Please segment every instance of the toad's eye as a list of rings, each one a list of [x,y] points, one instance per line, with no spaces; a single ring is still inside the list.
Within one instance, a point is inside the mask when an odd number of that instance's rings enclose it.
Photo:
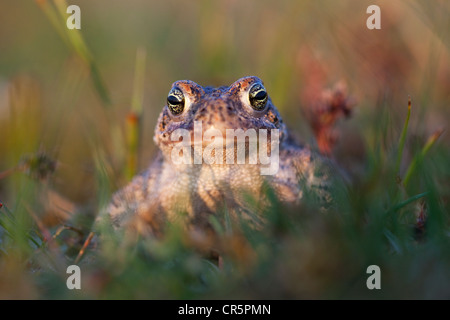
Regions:
[[[266,105],[268,98],[268,96],[266,90],[262,84],[258,83],[256,83],[250,88],[249,95],[249,100],[251,105],[255,110],[260,111],[264,109]]]
[[[185,105],[185,100],[183,92],[182,92],[179,88],[175,87],[169,92],[167,99],[167,105],[170,110],[174,115],[178,115],[182,113],[184,109]]]

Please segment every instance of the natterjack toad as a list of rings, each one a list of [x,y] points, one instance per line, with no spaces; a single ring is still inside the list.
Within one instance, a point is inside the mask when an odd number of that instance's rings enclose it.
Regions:
[[[198,230],[210,230],[211,216],[227,210],[232,221],[247,221],[257,228],[264,223],[263,207],[269,205],[267,197],[267,187],[272,188],[275,195],[283,202],[295,203],[300,202],[305,191],[312,192],[325,203],[330,203],[328,188],[330,171],[319,156],[313,154],[310,150],[295,143],[270,98],[261,80],[252,76],[239,79],[228,87],[203,87],[192,81],[178,81],[173,84],[155,128],[154,141],[159,149],[155,159],[146,171],[135,177],[127,186],[115,193],[105,213],[116,229],[131,228],[140,232],[159,235],[167,223],[179,222],[187,228]],[[252,205],[248,202],[249,197],[253,198]]]

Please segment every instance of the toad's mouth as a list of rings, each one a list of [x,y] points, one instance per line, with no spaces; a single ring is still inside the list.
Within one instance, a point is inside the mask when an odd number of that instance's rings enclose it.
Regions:
[[[165,147],[164,151],[174,164],[203,164],[214,165],[237,164],[248,164],[263,165],[270,168],[267,173],[260,173],[265,175],[277,173],[278,169],[279,155],[280,133],[278,129],[249,129],[245,130],[241,129],[227,129],[224,135],[222,130],[216,129],[212,127],[205,131],[190,131],[183,129],[174,130],[168,139],[161,141]]]
[[[203,149],[204,148],[222,148],[226,149],[244,147],[247,149],[253,147],[251,146],[269,145],[269,147],[275,144],[279,144],[280,138],[279,140],[280,134],[279,129],[249,129],[245,130],[241,129],[227,129],[225,133],[220,130],[212,128],[202,132],[192,132],[182,129],[174,130],[170,135],[166,135],[165,139],[159,141],[161,144],[172,147],[179,145],[180,146],[190,147]]]
[[[185,145],[196,146],[207,146],[212,144],[217,145],[217,144],[222,145],[231,146],[235,143],[242,143],[246,141],[250,143],[264,143],[268,140],[273,140],[272,137],[273,134],[277,140],[280,136],[280,130],[273,126],[264,127],[236,128],[228,128],[219,124],[215,125],[210,125],[206,128],[202,125],[201,121],[194,121],[194,125],[188,128],[184,127],[177,127],[159,134],[158,142],[167,145],[172,145],[182,143]]]

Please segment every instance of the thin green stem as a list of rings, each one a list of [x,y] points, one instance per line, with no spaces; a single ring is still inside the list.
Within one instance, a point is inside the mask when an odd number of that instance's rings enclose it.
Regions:
[[[438,130],[430,137],[425,145],[422,149],[421,152],[416,155],[410,165],[407,171],[403,180],[403,184],[405,188],[407,187],[409,183],[411,178],[431,148],[436,142],[443,132],[443,130]]]
[[[395,168],[397,175],[399,172],[405,143],[406,139],[407,131],[409,123],[409,121],[411,113],[411,99],[412,98],[408,97],[408,110],[406,119],[403,128],[400,138],[399,143],[397,155],[396,166]]]

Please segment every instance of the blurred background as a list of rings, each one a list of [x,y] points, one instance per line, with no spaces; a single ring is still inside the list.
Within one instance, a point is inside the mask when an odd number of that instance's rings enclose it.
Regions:
[[[50,159],[43,171],[57,169],[51,180],[51,189],[58,191],[52,203],[61,202],[63,207],[91,205],[98,202],[100,192],[95,161],[100,153],[109,165],[108,173],[112,178],[111,192],[130,180],[124,169],[127,165],[127,128],[135,112],[139,116],[140,132],[135,172],[146,168],[154,153],[153,130],[172,83],[181,79],[189,79],[205,86],[229,85],[241,77],[251,75],[260,77],[285,121],[303,142],[316,146],[310,111],[321,101],[337,90],[343,93],[351,108],[348,119],[340,118],[335,124],[333,155],[346,170],[356,175],[366,167],[366,150],[399,136],[407,111],[408,96],[413,101],[405,163],[411,158],[412,146],[421,146],[432,133],[447,127],[450,119],[450,3],[444,0],[431,2],[417,1],[303,1],[229,0],[225,1],[73,0],[59,5],[76,4],[81,8],[81,34],[90,53],[88,63],[67,39],[65,26],[53,26],[47,9],[55,3],[45,0],[1,0],[0,5],[0,173],[0,201],[13,207],[19,197],[20,181],[17,173],[8,173],[13,168],[31,166],[27,156],[41,154]],[[381,9],[381,30],[370,30],[366,28],[367,6],[377,4]],[[386,116],[390,121],[383,137],[377,130]],[[440,139],[441,145],[448,149],[450,140],[445,132]]]
[[[65,44],[39,5],[47,1],[21,1],[5,0],[0,3],[0,125],[2,129],[0,168],[6,169],[17,163],[23,155],[41,150],[56,156],[63,165],[58,172],[58,189],[75,201],[88,201],[93,194],[92,171],[92,154],[88,136],[98,136],[110,156],[115,153],[116,171],[123,163],[124,119],[131,109],[137,49],[143,50],[146,57],[143,99],[142,132],[139,165],[140,170],[148,164],[154,151],[152,136],[157,117],[163,106],[172,82],[182,79],[190,79],[202,85],[228,85],[243,76],[255,75],[263,79],[275,104],[286,121],[306,143],[311,142],[312,134],[302,111],[320,90],[333,87],[338,81],[344,81],[357,104],[351,121],[345,123],[339,142],[342,149],[335,152],[348,158],[362,156],[362,142],[356,131],[370,122],[380,106],[388,101],[402,120],[406,113],[408,95],[413,101],[413,121],[421,122],[415,129],[429,133],[446,125],[449,119],[450,81],[449,51],[450,35],[449,5],[444,0],[428,4],[416,1],[399,1],[381,4],[381,30],[370,30],[366,28],[367,8],[373,1],[279,1],[126,1],[70,1],[81,8],[81,31],[96,63],[111,100],[111,106],[105,108],[92,84],[88,68],[72,49]],[[111,120],[119,124],[112,140],[108,134]],[[12,196],[0,182],[0,196],[4,201]],[[104,108],[110,115],[107,119]]]
[[[41,150],[56,156],[63,165],[57,173],[59,190],[75,201],[88,201],[93,194],[92,171],[92,151],[89,145],[89,137],[98,136],[109,156],[113,155],[117,171],[123,163],[123,151],[125,118],[131,109],[137,49],[143,49],[146,57],[143,99],[142,134],[139,156],[139,169],[146,168],[154,151],[152,136],[157,117],[163,106],[172,82],[181,79],[190,79],[202,85],[228,85],[243,76],[255,75],[263,79],[272,99],[286,121],[305,143],[310,143],[312,134],[302,111],[320,90],[333,87],[338,81],[345,81],[349,93],[357,103],[351,120],[344,123],[336,153],[354,157],[362,157],[363,142],[356,132],[370,122],[382,104],[390,103],[401,124],[406,114],[408,95],[413,101],[413,120],[420,123],[414,129],[429,133],[446,125],[449,118],[450,83],[449,48],[450,44],[449,7],[446,1],[437,1],[430,5],[417,1],[398,1],[381,4],[381,30],[366,29],[367,8],[373,1],[277,1],[126,1],[70,1],[81,7],[81,31],[96,63],[111,100],[111,106],[105,107],[92,84],[88,67],[64,42],[38,4],[47,1],[5,1],[0,3],[0,126],[2,130],[0,168],[7,169],[17,163],[23,155]],[[0,181],[0,199],[13,197]],[[109,134],[112,120],[118,124],[112,140]]]

